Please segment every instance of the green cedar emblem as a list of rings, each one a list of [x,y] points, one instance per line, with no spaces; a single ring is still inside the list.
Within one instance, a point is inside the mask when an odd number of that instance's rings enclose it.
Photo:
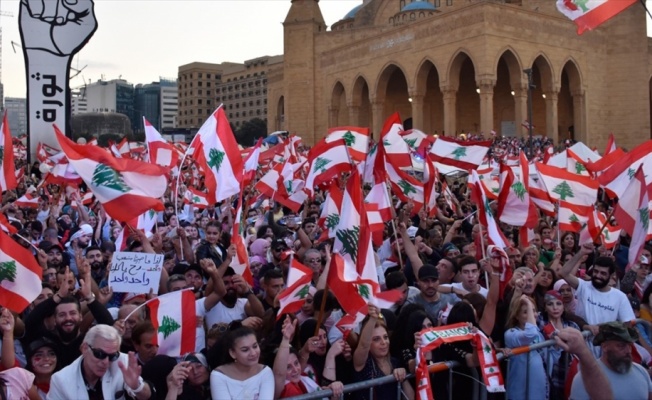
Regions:
[[[467,156],[466,151],[467,151],[466,147],[459,147],[452,152],[452,154],[456,160],[458,160],[463,157],[465,157]]]
[[[415,138],[413,139],[404,139],[407,144],[412,148],[415,148],[417,139]]]
[[[150,219],[153,219],[156,215],[156,211],[152,209],[151,208],[148,212],[148,215]]]
[[[582,163],[578,162],[576,162],[575,165],[575,171],[577,174],[581,174],[586,171],[587,171],[585,167]]]
[[[639,217],[646,231],[648,229],[649,223],[649,210],[648,206],[643,208],[639,209]]]
[[[417,193],[417,191],[412,184],[402,179],[397,183],[401,189],[404,195],[408,196],[409,197],[411,193]]]
[[[492,218],[494,217],[493,213],[491,209],[489,200],[486,197],[484,200],[484,206],[488,217]]]
[[[571,197],[569,198],[575,197],[569,184],[564,180],[553,189],[552,192],[555,193],[559,195],[561,200],[565,201],[567,197]]]
[[[290,194],[294,193],[293,192],[293,182],[292,180],[288,180],[286,184],[286,191]]]
[[[355,135],[352,134],[351,131],[347,131],[342,137],[344,139],[346,146],[351,147],[356,142],[356,138]]]
[[[0,281],[7,280],[11,282],[15,282],[16,276],[16,264],[14,260],[0,263]]]
[[[315,173],[321,170],[320,172],[323,173],[326,171],[326,165],[327,165],[332,161],[326,158],[318,157],[315,160],[313,166],[314,164],[313,170]]]
[[[158,328],[158,332],[163,333],[165,339],[177,330],[181,328],[181,325],[176,321],[168,316],[164,316],[161,324]]]
[[[336,233],[336,237],[341,241],[343,247],[341,253],[343,256],[347,254],[349,255],[354,263],[357,261],[358,250],[360,230],[360,226],[355,226],[349,229],[338,230]]]
[[[1,165],[4,159],[4,146],[0,146],[0,163]]]
[[[201,201],[200,197],[196,196],[193,196],[192,201],[193,203],[197,204],[201,203]]]
[[[489,345],[485,345],[483,348],[483,351],[486,353],[491,353],[491,347]]]
[[[573,213],[569,218],[569,221],[572,223],[579,223],[580,221],[578,217]]]
[[[224,159],[225,153],[225,152],[212,148],[209,152],[209,159],[207,163],[210,168],[215,168],[216,171],[219,171],[221,165]]]
[[[383,141],[383,145],[387,147],[388,147],[392,144],[386,139],[384,140]]]
[[[608,229],[604,229],[603,232],[603,234],[606,240],[610,240],[610,237]]]
[[[378,144],[376,143],[377,144],[373,144],[369,149],[368,153],[368,157],[374,154],[377,150],[377,148]]]
[[[126,184],[120,174],[109,166],[99,163],[95,168],[93,173],[92,180],[92,184],[97,187],[103,186],[125,193],[129,191],[130,189]]]
[[[628,176],[629,176],[630,180],[634,177],[636,171],[634,169],[630,168],[629,168],[627,172]]]
[[[297,297],[300,299],[304,299],[309,293],[309,289],[310,285],[304,285],[301,289],[295,296],[296,297]]]
[[[370,293],[369,289],[367,285],[357,285],[358,291],[358,292],[360,295],[362,297],[366,299],[370,299]]]
[[[338,225],[340,220],[340,216],[337,214],[329,214],[326,218],[325,224],[328,229],[334,229]]]
[[[583,13],[585,13],[589,11],[589,9],[587,6],[587,4],[589,0],[571,0],[572,4],[573,3],[580,8],[581,8]]]

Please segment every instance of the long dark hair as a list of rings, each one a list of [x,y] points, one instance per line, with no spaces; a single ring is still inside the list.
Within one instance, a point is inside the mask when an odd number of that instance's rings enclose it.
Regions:
[[[229,364],[235,361],[231,356],[229,350],[233,349],[237,340],[250,335],[256,336],[255,331],[250,328],[243,326],[239,323],[234,323],[235,321],[230,324],[229,331],[222,337],[220,341],[213,346],[209,351],[208,356],[208,361],[211,367],[215,368],[221,365]]]

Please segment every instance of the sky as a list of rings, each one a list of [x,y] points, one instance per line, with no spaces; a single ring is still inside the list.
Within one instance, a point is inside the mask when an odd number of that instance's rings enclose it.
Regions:
[[[239,62],[266,55],[283,54],[283,30],[282,23],[290,7],[290,0],[95,0],[95,12],[99,26],[89,43],[77,54],[70,67],[84,70],[69,83],[72,89],[83,86],[83,82],[121,78],[134,84],[156,82],[161,77],[176,79],[178,66],[197,61],[212,63]],[[1,0],[2,11],[12,13],[14,17],[0,16],[0,24],[3,33],[2,58],[2,79],[5,97],[25,97],[25,73],[18,26],[20,0]],[[325,22],[329,26],[341,19],[350,10],[360,4],[363,0],[320,0],[320,6]],[[652,23],[648,17],[648,35],[652,30]]]

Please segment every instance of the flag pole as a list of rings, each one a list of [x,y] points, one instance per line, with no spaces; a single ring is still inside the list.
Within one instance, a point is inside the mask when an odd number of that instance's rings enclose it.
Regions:
[[[396,216],[396,211],[394,208],[393,203],[389,194],[389,189],[385,180],[386,190],[384,192],[387,197],[387,201],[390,205],[390,209],[392,214],[391,225],[392,223],[393,232],[396,243],[398,244],[398,235],[396,226],[395,221]],[[397,252],[399,261],[399,265],[402,271],[404,268],[401,252],[399,247]]]
[[[38,252],[39,250],[39,248],[31,242],[32,241],[28,239],[21,235],[17,233],[12,234],[14,235],[21,239],[25,241],[34,249]]]
[[[483,234],[482,224],[479,220],[478,222],[480,239],[481,243],[482,257],[484,260],[486,257],[486,253]],[[488,288],[489,285],[489,279],[487,271],[485,269],[484,273],[485,281]]]
[[[609,214],[605,220],[605,221],[596,235],[593,239],[593,243],[595,243],[602,234],[603,231],[609,222],[609,221],[612,217],[615,210],[613,207]]]

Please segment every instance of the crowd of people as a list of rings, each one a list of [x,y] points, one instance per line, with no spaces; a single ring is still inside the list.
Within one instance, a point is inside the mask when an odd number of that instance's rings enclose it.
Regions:
[[[368,390],[342,394],[346,384],[392,375],[400,382],[400,397],[415,399],[418,382],[405,376],[415,372],[420,331],[433,327],[464,323],[490,337],[496,350],[510,360],[501,366],[507,394],[490,394],[496,398],[519,399],[652,398],[652,384],[647,368],[652,354],[652,246],[646,246],[638,264],[627,268],[627,236],[612,251],[589,244],[579,246],[577,233],[559,231],[555,219],[542,216],[530,245],[521,245],[515,228],[500,224],[510,243],[505,258],[482,245],[485,233],[470,217],[475,212],[466,184],[452,185],[455,212],[441,195],[433,217],[423,211],[412,213],[411,204],[396,205],[396,219],[387,222],[382,245],[374,248],[378,278],[384,290],[400,290],[401,298],[386,310],[369,303],[364,320],[350,331],[337,328],[345,312],[326,285],[333,241],[320,239],[323,228],[318,224],[325,193],[319,192],[295,214],[278,203],[248,208],[244,220],[252,281],[238,275],[230,265],[237,252],[230,235],[235,217],[235,199],[197,209],[169,191],[152,233],[125,228],[105,214],[99,201],[84,205],[79,193],[50,184],[38,185],[42,176],[36,162],[16,191],[5,192],[1,211],[18,231],[15,243],[31,251],[44,273],[41,294],[20,315],[3,308],[1,315],[0,393],[3,399],[278,399],[329,389],[333,396],[372,400]],[[160,354],[155,338],[159,330],[143,305],[156,294],[115,293],[107,282],[112,254],[119,250],[159,254],[164,260],[158,295],[190,288],[195,296],[196,338],[194,351],[176,358]],[[446,343],[426,355],[427,362],[458,361],[451,380],[447,371],[430,374],[433,398],[474,398],[479,365],[477,349],[468,342]],[[299,312],[279,316],[279,295],[285,288],[292,258],[313,270],[312,283]],[[374,387],[372,398],[377,400],[397,398],[396,383]],[[552,339],[558,345],[514,356],[511,350]],[[38,207],[20,207],[14,203],[26,190],[38,197]],[[507,140],[496,142],[503,150],[526,145]],[[510,281],[502,282],[503,262],[512,273]],[[127,236],[125,250],[117,238]],[[580,331],[592,332],[587,342]],[[546,143],[537,141],[537,149],[545,149]]]

